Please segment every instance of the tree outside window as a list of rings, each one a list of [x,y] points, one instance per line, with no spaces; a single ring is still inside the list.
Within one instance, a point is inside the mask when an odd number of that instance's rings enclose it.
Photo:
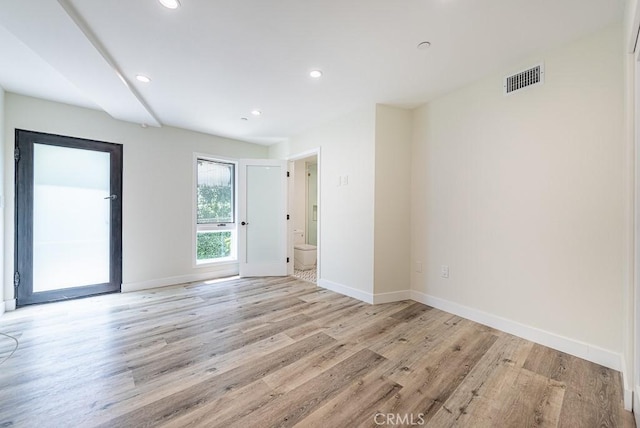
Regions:
[[[231,257],[235,227],[235,164],[198,158],[197,163],[197,234],[196,238],[197,258],[199,262]]]

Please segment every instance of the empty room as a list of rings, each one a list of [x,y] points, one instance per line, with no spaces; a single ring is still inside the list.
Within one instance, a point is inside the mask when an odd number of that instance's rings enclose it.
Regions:
[[[640,420],[640,141],[640,7],[635,0],[405,0],[302,1],[136,0],[0,0],[0,427],[533,427],[635,427]]]

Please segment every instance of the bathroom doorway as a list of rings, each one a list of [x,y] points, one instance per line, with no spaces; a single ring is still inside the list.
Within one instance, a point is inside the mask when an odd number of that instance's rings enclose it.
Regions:
[[[319,155],[314,153],[290,160],[290,168],[293,172],[293,180],[291,192],[292,196],[292,202],[291,207],[293,259],[294,263],[293,270],[293,275],[299,278],[316,284],[318,279],[319,229],[320,210],[319,203]]]

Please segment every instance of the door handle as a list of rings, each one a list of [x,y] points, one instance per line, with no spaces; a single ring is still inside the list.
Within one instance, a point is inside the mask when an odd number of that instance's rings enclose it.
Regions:
[[[241,223],[242,226],[248,225],[250,223],[243,221]]]
[[[113,195],[108,196],[104,198],[105,200],[108,199],[113,200],[117,199],[117,195],[113,194]]]

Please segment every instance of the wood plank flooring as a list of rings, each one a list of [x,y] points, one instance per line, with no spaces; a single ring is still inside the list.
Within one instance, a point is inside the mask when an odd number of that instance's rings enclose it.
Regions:
[[[0,317],[0,331],[20,340],[16,353],[0,366],[0,427],[358,427],[395,426],[458,427],[635,427],[632,415],[622,409],[621,377],[619,373],[412,301],[373,306],[334,293],[292,277],[214,281],[134,293],[110,295],[20,309]],[[10,354],[16,343],[0,335],[0,361]]]

